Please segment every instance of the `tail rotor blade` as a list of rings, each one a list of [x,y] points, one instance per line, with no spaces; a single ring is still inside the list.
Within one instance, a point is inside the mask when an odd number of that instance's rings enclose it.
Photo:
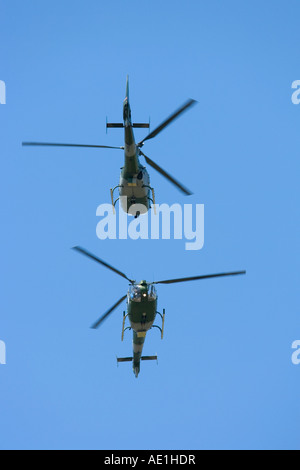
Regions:
[[[128,278],[125,274],[107,263],[96,256],[85,249],[81,247],[77,246],[76,245],[73,249],[82,254],[88,257],[93,260],[109,269],[127,280],[132,284],[134,283],[134,281]]]
[[[111,308],[94,323],[91,327],[93,329],[97,329],[108,316],[126,299],[127,295],[128,294],[126,294],[114,304]]]
[[[56,143],[52,143],[34,142],[22,142],[22,146],[42,146],[47,147],[45,146],[54,147],[72,147],[91,148],[97,148],[116,149],[124,149],[124,147],[118,147],[99,145],[77,144]]]
[[[190,99],[185,103],[177,110],[151,132],[137,145],[141,147],[144,143],[146,141],[153,138],[157,135],[166,127],[172,122],[176,119],[184,112],[192,106],[198,102],[193,99]]]
[[[193,281],[205,279],[212,278],[230,276],[246,274],[246,271],[239,271],[237,272],[231,272],[216,274],[198,276],[182,278],[168,280],[153,282],[153,284],[168,284]]]
[[[148,157],[140,150],[140,154],[143,155],[147,163],[158,172],[167,179],[181,191],[186,195],[192,195],[193,193],[185,187],[163,169],[161,167]]]

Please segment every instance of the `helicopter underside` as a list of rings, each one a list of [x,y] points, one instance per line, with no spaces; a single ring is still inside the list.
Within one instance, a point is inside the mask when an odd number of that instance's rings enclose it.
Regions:
[[[133,301],[135,300],[130,300],[128,304],[128,316],[130,323],[131,328],[138,334],[140,332],[145,332],[149,330],[152,326],[156,316],[157,304],[157,299],[153,300],[146,300],[139,302]]]
[[[149,300],[149,297],[147,300],[139,301],[130,300],[128,303],[128,315],[130,326],[133,331],[133,369],[136,377],[138,376],[140,369],[140,362],[145,341],[147,332],[150,330],[154,322],[156,316],[157,304],[157,299]]]
[[[150,179],[148,173],[146,169],[142,169],[138,174],[131,177],[126,177],[121,174],[120,180],[119,191],[121,207],[125,212],[129,213],[134,216],[146,214],[150,206],[151,201],[150,194]],[[134,205],[139,205],[136,210],[130,208]],[[127,199],[126,201],[125,196]]]

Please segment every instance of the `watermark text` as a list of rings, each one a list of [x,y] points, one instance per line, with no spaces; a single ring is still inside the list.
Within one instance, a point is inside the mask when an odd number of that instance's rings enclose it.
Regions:
[[[300,363],[300,340],[297,340],[292,343],[292,349],[294,349],[295,350],[292,355],[292,363],[295,365],[299,365]]]
[[[295,90],[292,94],[291,99],[293,104],[298,105],[300,102],[300,80],[294,80],[291,86],[293,90],[294,88]]]
[[[0,80],[0,104],[6,104],[6,85],[4,81]]]
[[[0,340],[0,365],[5,365],[6,363],[6,346],[4,342],[5,341]]]
[[[142,211],[136,204],[130,207],[129,214],[134,214],[138,211],[141,215],[136,218],[128,217],[128,214],[120,208],[117,216],[111,204],[101,204],[96,211],[96,216],[101,218],[96,227],[96,235],[100,240],[111,239],[127,239],[129,238],[133,240],[142,239],[146,240],[150,239],[155,240],[161,239],[166,240],[185,240],[185,250],[199,250],[203,248],[204,244],[204,205],[199,203],[195,207],[191,204],[184,204],[183,208],[180,204],[174,204],[170,206],[166,204],[157,204],[147,211]],[[126,201],[121,202],[122,207],[126,207]]]

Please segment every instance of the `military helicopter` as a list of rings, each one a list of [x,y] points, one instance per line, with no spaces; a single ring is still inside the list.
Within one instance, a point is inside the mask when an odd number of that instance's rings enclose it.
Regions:
[[[193,194],[179,182],[147,156],[143,153],[141,149],[146,141],[155,137],[166,127],[184,112],[197,102],[191,98],[136,145],[133,128],[150,128],[150,123],[132,123],[129,99],[129,79],[127,75],[126,88],[126,96],[123,105],[123,123],[110,123],[106,122],[106,128],[124,128],[125,132],[125,145],[120,147],[100,145],[69,144],[59,143],[23,142],[22,146],[41,146],[64,147],[98,148],[111,149],[119,149],[124,150],[125,158],[125,163],[121,170],[120,182],[117,186],[110,190],[113,209],[119,199],[124,211],[137,217],[142,213],[146,213],[151,206],[151,203],[155,205],[155,199],[154,188],[151,187],[149,174],[144,166],[140,162],[138,157],[143,156],[147,164],[157,171],[186,195]],[[119,197],[114,201],[114,191],[119,188]],[[138,205],[139,210],[130,209],[133,205]]]
[[[129,288],[128,293],[123,296],[93,324],[91,328],[97,329],[110,314],[127,298],[127,313],[123,313],[122,335],[121,338],[123,342],[125,330],[133,330],[133,357],[116,358],[118,363],[125,362],[132,362],[134,375],[138,377],[140,370],[140,360],[157,360],[157,356],[142,356],[143,348],[147,332],[154,327],[159,329],[161,333],[161,338],[163,340],[165,316],[165,308],[162,313],[157,311],[157,298],[156,284],[170,284],[220,277],[246,274],[246,271],[229,272],[223,273],[173,279],[152,282],[148,283],[145,279],[139,282],[130,279],[122,272],[104,261],[80,246],[75,246],[73,249],[93,260],[114,272],[129,282]],[[154,324],[157,314],[160,316],[162,323],[161,327]],[[126,317],[131,325],[125,328]]]

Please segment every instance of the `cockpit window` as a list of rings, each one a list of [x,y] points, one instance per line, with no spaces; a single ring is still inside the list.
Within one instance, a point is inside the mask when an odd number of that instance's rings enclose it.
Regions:
[[[157,295],[156,290],[154,285],[152,285],[151,284],[150,289],[148,293],[149,298],[156,299]]]
[[[132,286],[130,289],[130,296],[131,300],[137,301],[135,302],[141,301],[141,288],[140,290],[139,286]]]
[[[148,297],[148,300],[155,300],[157,297],[155,286],[151,285],[152,286],[142,286],[142,289],[140,285],[135,285],[130,287],[130,292],[129,290],[130,298],[130,299],[136,302],[141,302],[143,296],[144,297]]]

